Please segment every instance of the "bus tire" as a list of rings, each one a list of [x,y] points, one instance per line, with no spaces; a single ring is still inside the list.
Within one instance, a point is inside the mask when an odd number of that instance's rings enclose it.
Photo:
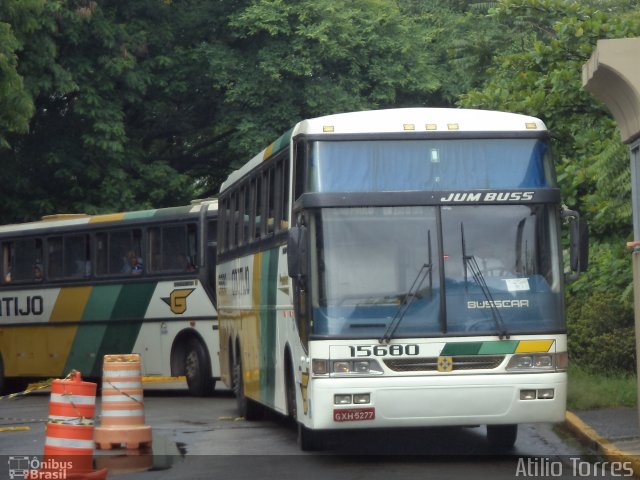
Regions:
[[[323,450],[324,446],[324,437],[323,432],[315,431],[306,427],[302,423],[298,423],[298,443],[302,451],[314,451]]]
[[[298,421],[297,420],[297,407],[296,394],[295,379],[292,364],[289,358],[286,362],[285,382],[286,388],[286,399],[287,415],[289,419],[294,422]]]
[[[237,408],[239,415],[248,421],[252,421],[261,419],[263,415],[263,409],[261,405],[245,396],[242,363],[238,356],[233,368],[233,382],[235,397],[236,395]]]
[[[517,436],[518,428],[518,424],[511,424],[507,425],[487,425],[487,440],[491,450],[497,452],[507,452],[513,449]]]
[[[184,369],[187,383],[190,394],[194,396],[201,397],[210,395],[215,387],[215,381],[211,375],[211,370],[206,351],[202,343],[197,338],[190,338],[187,342],[184,360]]]
[[[0,356],[0,395],[3,395],[7,393],[6,388],[6,382],[4,374],[4,366],[1,354]]]

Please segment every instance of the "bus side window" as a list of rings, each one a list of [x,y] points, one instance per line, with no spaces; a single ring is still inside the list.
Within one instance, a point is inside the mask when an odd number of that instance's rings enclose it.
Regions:
[[[52,279],[57,279],[62,278],[64,269],[63,268],[63,242],[62,237],[50,237],[47,242],[48,246],[48,277]]]
[[[129,230],[120,230],[109,232],[103,232],[96,234],[96,272],[98,275],[139,274],[144,273],[144,253],[142,247],[142,229],[131,229]],[[137,265],[131,265],[131,258],[135,258]]]
[[[294,173],[295,177],[293,201],[299,198],[305,190],[305,146],[304,142],[300,141],[295,144],[294,159]]]
[[[12,279],[12,271],[13,249],[13,242],[2,242],[2,283],[11,283]]]
[[[64,237],[64,276],[67,278],[79,278],[88,277],[90,273],[89,239],[88,235],[70,235]]]
[[[96,249],[96,275],[104,275],[108,274],[108,235],[105,233],[97,233],[95,237]]]
[[[162,270],[161,231],[160,227],[152,227],[148,229],[148,243],[149,265],[149,272],[154,273]]]
[[[242,231],[241,215],[242,211],[240,203],[241,203],[242,197],[239,192],[235,192],[232,197],[233,221],[232,241],[234,247],[239,247],[242,243],[241,235]]]
[[[208,222],[207,229],[208,230],[206,248],[206,254],[207,276],[206,281],[210,285],[212,293],[214,291],[214,300],[215,302],[216,286],[216,263],[217,231],[216,233],[217,226],[217,222],[214,220]]]
[[[276,208],[275,204],[276,200],[275,179],[275,172],[273,167],[272,167],[265,171],[264,176],[266,192],[266,213],[267,217],[266,224],[266,234],[269,235],[273,234],[275,230],[275,224]]]
[[[252,239],[251,234],[250,224],[251,202],[251,188],[249,183],[246,183],[242,190],[244,198],[243,208],[243,216],[242,220],[243,226],[243,239],[245,244],[249,243]],[[209,237],[210,239],[213,237]]]
[[[224,198],[220,200],[219,219],[219,224],[220,226],[218,234],[220,238],[218,242],[221,251],[227,251],[229,247],[228,242],[228,224],[227,224],[229,216],[229,202],[228,198]]]
[[[188,266],[189,271],[197,270],[199,262],[198,251],[198,228],[195,223],[191,223],[187,225],[187,250],[186,252],[189,263]]]
[[[260,176],[251,181],[255,185],[254,190],[254,227],[255,225],[254,238],[256,239],[260,239],[262,232],[263,210],[262,180]]]
[[[149,271],[153,273],[164,272],[176,273],[187,272],[194,272],[197,268],[197,227],[195,223],[190,223],[148,228],[148,250],[150,261],[150,267]]]
[[[176,225],[174,226],[166,226],[162,228],[162,270],[167,271],[180,272],[193,271],[193,267],[189,258],[186,225]]]
[[[108,274],[115,274],[126,273],[128,269],[128,252],[132,250],[132,241],[130,231],[121,231],[111,232],[108,237]]]
[[[18,282],[30,282],[42,280],[42,240],[39,238],[31,238],[7,242],[3,243],[3,283]]]
[[[279,210],[278,219],[279,224],[278,227],[279,230],[287,230],[289,224],[288,220],[289,200],[289,184],[288,180],[289,176],[288,174],[289,170],[289,159],[287,155],[278,163],[277,170],[277,179],[278,181],[277,188],[279,199],[278,206]]]

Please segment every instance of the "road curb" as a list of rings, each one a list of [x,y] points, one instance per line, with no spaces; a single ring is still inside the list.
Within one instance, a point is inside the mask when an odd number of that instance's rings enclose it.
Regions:
[[[172,382],[175,381],[182,381],[187,380],[185,376],[170,377],[152,376],[141,376],[141,380],[143,384],[150,383]]]
[[[640,478],[640,458],[636,455],[630,453],[620,449],[607,439],[600,436],[596,431],[577,416],[574,412],[567,411],[565,417],[564,428],[573,435],[584,445],[596,451],[610,461],[629,463],[634,472],[634,476]]]

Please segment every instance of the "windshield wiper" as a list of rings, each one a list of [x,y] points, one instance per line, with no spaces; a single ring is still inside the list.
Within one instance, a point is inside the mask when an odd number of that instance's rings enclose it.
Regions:
[[[417,294],[431,270],[431,264],[423,264],[420,269],[410,288],[404,296],[400,306],[384,334],[379,341],[381,343],[389,343],[395,331],[404,317],[406,313],[416,299],[422,296]]]
[[[496,326],[498,335],[501,340],[504,338],[509,339],[510,337],[499,311],[496,307],[495,303],[485,279],[474,256],[472,255],[467,255],[463,224],[461,223],[462,252],[465,278],[465,283],[467,279],[467,266],[470,269],[474,279],[480,288],[489,306],[493,320]]]
[[[422,294],[419,294],[423,283],[428,276],[430,279],[427,289],[430,296],[432,287],[431,282],[432,258],[430,230],[427,232],[428,252],[428,263],[423,264],[417,274],[412,284],[402,300],[400,306],[382,337],[379,339],[379,343],[389,343],[393,335],[416,298],[422,298]]]

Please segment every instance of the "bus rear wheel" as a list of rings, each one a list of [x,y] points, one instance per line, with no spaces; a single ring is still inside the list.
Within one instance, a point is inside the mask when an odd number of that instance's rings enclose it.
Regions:
[[[487,438],[490,449],[496,452],[507,452],[513,449],[517,437],[518,425],[514,424],[508,425],[487,425]]]
[[[244,390],[244,384],[242,364],[241,360],[238,358],[234,364],[233,369],[233,386],[237,404],[237,408],[239,415],[249,421],[258,420],[262,418],[263,414],[263,410],[261,405],[246,397]]]
[[[185,375],[189,391],[191,395],[201,397],[207,396],[211,394],[215,387],[215,381],[211,376],[211,371],[205,348],[199,340],[192,338],[187,343],[185,351],[184,364]]]
[[[7,393],[6,388],[6,383],[4,375],[4,367],[2,357],[0,354],[0,395],[3,395]]]

